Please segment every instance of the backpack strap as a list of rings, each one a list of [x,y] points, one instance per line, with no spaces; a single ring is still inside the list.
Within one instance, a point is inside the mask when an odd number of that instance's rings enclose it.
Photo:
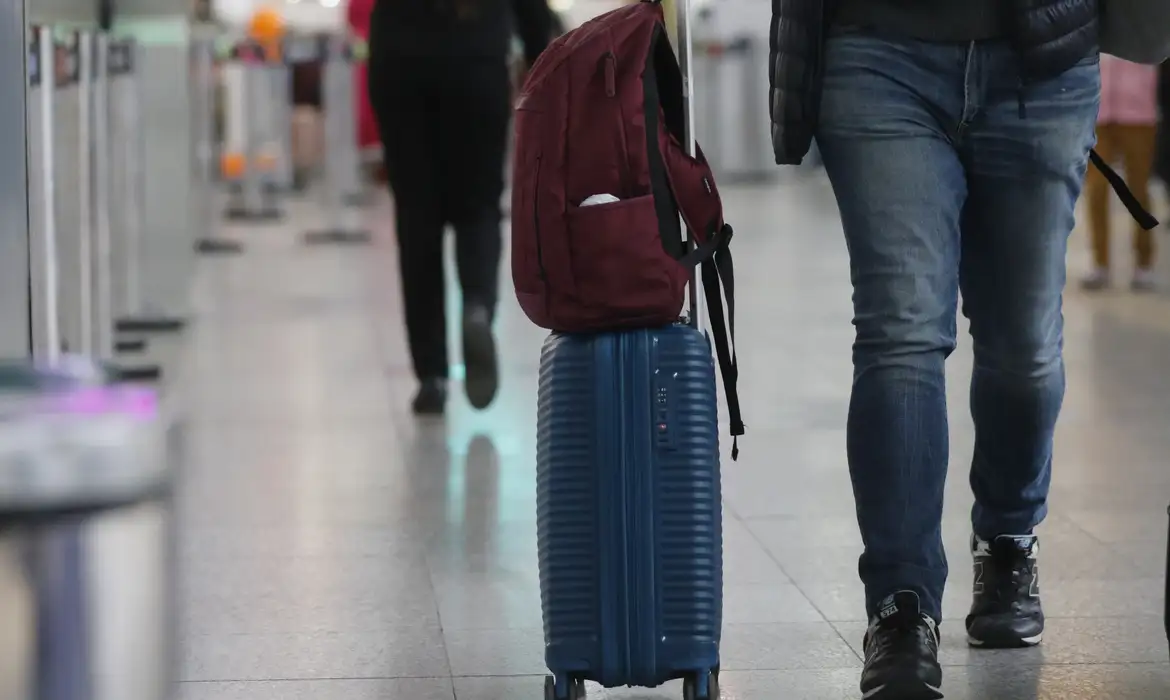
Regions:
[[[1159,221],[1149,212],[1140,203],[1124,181],[1108,163],[1099,155],[1095,149],[1091,149],[1089,153],[1090,160],[1106,179],[1125,207],[1138,224],[1145,230],[1151,230],[1159,225]]]
[[[733,445],[731,456],[734,461],[738,456],[738,439],[744,432],[737,387],[738,371],[734,342],[734,266],[728,245],[733,235],[733,229],[724,222],[721,202],[709,165],[696,143],[695,157],[688,155],[681,145],[686,133],[683,97],[683,76],[663,25],[659,22],[654,26],[643,76],[644,98],[650,180],[664,249],[687,268],[694,268],[701,281],[712,332],[709,336],[718,362],[727,403]],[[680,216],[693,240],[694,247],[685,244]]]
[[[733,228],[725,223],[710,230],[707,240],[680,259],[680,263],[689,266],[700,265],[701,279],[709,318],[714,336],[712,340],[724,387],[728,409],[732,447],[731,456],[734,462],[738,457],[738,437],[743,435],[745,431],[737,389],[738,369],[735,342],[735,297],[734,266],[729,244],[733,236]],[[724,296],[726,300],[726,316],[724,312]]]

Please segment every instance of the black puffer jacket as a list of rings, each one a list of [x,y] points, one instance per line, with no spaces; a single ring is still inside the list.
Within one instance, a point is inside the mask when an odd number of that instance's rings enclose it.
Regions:
[[[770,70],[772,136],[776,162],[782,165],[799,164],[807,153],[817,124],[821,91],[821,62],[825,38],[835,10],[835,0],[772,0],[773,11],[770,45]],[[1096,48],[1098,35],[1098,0],[1008,0],[1011,4],[1011,39],[1022,58],[1022,79],[1029,81],[1041,80],[1060,74]]]

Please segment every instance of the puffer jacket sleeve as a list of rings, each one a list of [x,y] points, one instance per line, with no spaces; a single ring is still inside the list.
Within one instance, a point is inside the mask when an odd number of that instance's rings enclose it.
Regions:
[[[799,165],[810,148],[819,113],[822,46],[825,34],[826,0],[772,0],[769,61],[771,133],[776,163],[782,165]]]

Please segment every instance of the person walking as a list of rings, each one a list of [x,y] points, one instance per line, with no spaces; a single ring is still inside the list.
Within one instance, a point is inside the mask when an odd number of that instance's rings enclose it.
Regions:
[[[413,367],[420,386],[411,406],[416,414],[435,415],[445,412],[449,368],[442,238],[447,224],[454,230],[458,275],[463,297],[462,338],[466,393],[471,404],[479,410],[490,405],[498,390],[498,358],[492,327],[497,303],[507,131],[511,113],[511,87],[508,61],[515,24],[529,66],[552,39],[552,16],[545,0],[378,0],[371,16],[368,89],[383,143],[389,185],[394,197],[396,232],[406,326]]]
[[[943,593],[948,571],[941,526],[945,480],[950,459],[944,363],[956,346],[958,302],[969,321],[975,359],[969,395],[976,436],[969,478],[974,493],[970,545],[976,580],[964,629],[969,645],[985,649],[1039,645],[1046,630],[1038,577],[1036,528],[1046,516],[1053,461],[1053,437],[1066,386],[1062,349],[1062,301],[1067,246],[1094,136],[1100,89],[1097,0],[790,0],[773,4],[770,107],[776,162],[800,164],[814,136],[839,206],[849,256],[854,308],[853,380],[845,446],[864,549],[859,564],[868,619],[860,691],[866,700],[922,700],[942,697],[942,671],[938,659]]]
[[[1158,145],[1158,97],[1159,67],[1133,63],[1104,54],[1101,58],[1101,103],[1097,123],[1097,152],[1105,162],[1123,164],[1128,186],[1143,207],[1149,208],[1149,182],[1154,168]],[[1111,285],[1110,186],[1103,174],[1095,169],[1089,172],[1085,186],[1092,246],[1093,266],[1081,282],[1087,290],[1099,290]],[[1136,291],[1149,291],[1155,289],[1155,245],[1153,232],[1135,223],[1132,230],[1136,264],[1130,286]]]

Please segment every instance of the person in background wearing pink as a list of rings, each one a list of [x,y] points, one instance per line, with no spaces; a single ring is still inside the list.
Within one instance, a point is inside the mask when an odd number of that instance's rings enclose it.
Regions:
[[[363,162],[370,164],[375,179],[382,180],[384,176],[382,163],[383,151],[376,118],[367,89],[358,89],[356,97],[357,101],[356,112],[358,120],[358,139]],[[368,42],[372,13],[378,0],[350,0],[347,9],[347,22],[354,35]],[[367,83],[367,67],[365,63],[358,63],[355,68],[355,85],[364,87]]]
[[[1101,157],[1111,164],[1119,163],[1123,166],[1127,183],[1143,207],[1149,209],[1149,182],[1155,159],[1158,123],[1157,91],[1158,87],[1158,67],[1135,64],[1112,56],[1101,55],[1101,98],[1097,129],[1097,150]],[[1110,238],[1110,189],[1106,179],[1094,168],[1087,174],[1086,191],[1094,266],[1081,283],[1088,290],[1100,290],[1111,284]],[[1135,269],[1131,284],[1134,291],[1149,291],[1155,287],[1153,268],[1155,256],[1153,233],[1134,225]]]

